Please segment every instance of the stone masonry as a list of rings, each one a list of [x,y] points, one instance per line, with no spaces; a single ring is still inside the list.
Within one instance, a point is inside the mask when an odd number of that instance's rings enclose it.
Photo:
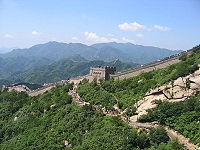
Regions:
[[[92,77],[97,79],[97,80],[101,79],[103,80],[107,80],[109,79],[111,74],[115,74],[116,68],[117,67],[102,66],[96,66],[94,67],[90,67],[90,74]]]
[[[74,78],[71,78],[69,81],[71,84],[72,82],[76,84],[80,83],[83,79],[86,79],[90,81],[88,82],[92,82],[95,78],[98,82],[100,79],[104,80],[108,80],[112,74],[113,75],[114,75],[116,71],[116,67],[102,66],[92,66],[94,67],[90,67],[90,73],[87,75]]]

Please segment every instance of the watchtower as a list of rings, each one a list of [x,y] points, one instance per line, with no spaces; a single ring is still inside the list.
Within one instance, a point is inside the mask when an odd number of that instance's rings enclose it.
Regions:
[[[98,80],[100,79],[107,80],[109,79],[111,74],[115,74],[116,70],[116,67],[102,66],[92,66],[94,67],[90,67],[90,75],[94,78],[92,79],[96,78]]]

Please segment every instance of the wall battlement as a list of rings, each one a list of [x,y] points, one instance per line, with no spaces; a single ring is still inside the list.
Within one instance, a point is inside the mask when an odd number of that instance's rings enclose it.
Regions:
[[[89,68],[94,69],[100,69],[111,70],[115,70],[116,72],[116,67],[108,66],[93,66]]]
[[[93,66],[95,67],[90,67],[90,75],[94,78],[92,79],[96,78],[98,80],[102,79],[103,80],[107,80],[109,79],[111,74],[115,74],[116,68],[117,67],[102,66]]]

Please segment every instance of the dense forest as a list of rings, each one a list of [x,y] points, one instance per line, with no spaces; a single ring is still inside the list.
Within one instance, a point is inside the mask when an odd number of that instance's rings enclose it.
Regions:
[[[101,61],[90,61],[85,59],[79,55],[76,55],[69,58],[64,59],[51,63],[44,65],[45,59],[40,60],[36,59],[21,59],[23,58],[19,57],[16,59],[9,59],[6,64],[4,59],[1,63],[1,58],[0,61],[0,88],[2,85],[6,85],[19,82],[25,82],[41,84],[46,83],[54,82],[62,80],[65,80],[69,78],[88,74],[90,66],[95,66],[99,65],[106,66],[113,66],[117,67],[117,71],[119,71],[127,69],[138,65],[139,64],[131,63],[124,63],[118,60],[113,61],[109,62]]]
[[[183,150],[183,146],[179,144],[176,139],[170,141],[164,128],[153,128],[149,130],[137,130],[128,126],[128,124],[115,117],[108,117],[93,109],[90,105],[81,107],[74,104],[71,97],[67,92],[73,85],[69,84],[67,85],[59,86],[41,95],[34,97],[28,97],[26,93],[13,91],[9,92],[5,91],[0,92],[0,115],[1,119],[0,124],[0,149],[5,150],[31,150],[35,149],[40,150],[60,149],[77,150],[83,150],[87,149],[92,150],[134,150],[146,149],[151,150]]]

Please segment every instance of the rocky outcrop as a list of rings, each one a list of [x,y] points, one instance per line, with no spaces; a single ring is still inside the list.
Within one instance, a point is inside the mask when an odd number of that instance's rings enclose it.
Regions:
[[[174,102],[182,101],[186,99],[188,97],[194,95],[199,91],[200,91],[200,69],[185,77],[181,77],[172,82],[169,83],[156,88],[149,91],[142,100],[138,101],[135,105],[136,108],[137,106],[137,111],[135,112],[139,115],[132,116],[131,119],[131,120],[136,121],[142,115],[147,114],[147,110],[152,108],[156,107],[156,104],[154,104],[154,100],[158,100]]]
[[[72,145],[66,140],[64,140],[64,146],[67,147],[71,147]]]
[[[146,128],[153,127],[156,125],[149,123],[137,123],[138,118],[142,115],[147,114],[147,110],[156,107],[156,105],[153,100],[159,100],[173,102],[182,101],[186,99],[188,97],[194,95],[199,91],[200,91],[200,69],[189,75],[185,77],[181,77],[172,82],[169,83],[156,88],[149,91],[142,100],[138,101],[135,105],[136,108],[137,106],[137,112],[136,110],[137,115],[130,117],[130,125],[137,128]],[[194,143],[190,143],[189,139],[180,134],[176,131],[166,126],[163,126],[167,132],[170,138],[178,138],[179,142],[185,146],[187,150],[194,150],[198,148],[198,146],[193,144]],[[156,126],[158,125],[157,123]]]
[[[195,95],[200,89],[200,69],[194,72],[194,73],[189,75],[185,77],[181,77],[174,81],[159,87],[154,89],[150,91],[146,94],[146,97],[151,96],[159,96],[161,100],[178,100],[187,98],[188,96]]]

